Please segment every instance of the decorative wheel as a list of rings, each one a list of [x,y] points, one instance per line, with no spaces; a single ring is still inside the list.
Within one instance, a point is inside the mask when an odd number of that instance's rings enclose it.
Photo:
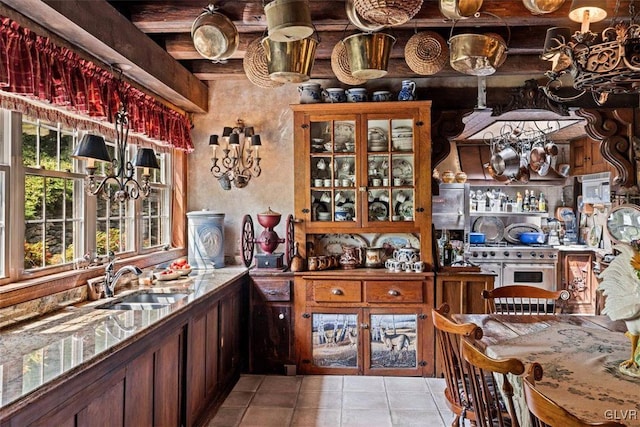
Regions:
[[[291,259],[293,258],[295,250],[294,231],[294,224],[293,215],[289,214],[287,218],[285,226],[286,227],[285,246],[285,259],[287,266],[290,266]]]
[[[250,215],[246,214],[243,218],[242,223],[242,236],[241,240],[242,248],[242,256],[245,267],[249,267],[253,261],[255,244],[255,236],[253,222]]]

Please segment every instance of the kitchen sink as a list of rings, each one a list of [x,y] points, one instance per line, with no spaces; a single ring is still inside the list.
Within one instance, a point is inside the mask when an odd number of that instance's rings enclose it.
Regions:
[[[188,297],[189,293],[167,293],[145,292],[143,293],[137,293],[126,296],[111,303],[99,306],[96,308],[103,309],[126,310],[153,310],[158,309],[172,305],[181,301]]]

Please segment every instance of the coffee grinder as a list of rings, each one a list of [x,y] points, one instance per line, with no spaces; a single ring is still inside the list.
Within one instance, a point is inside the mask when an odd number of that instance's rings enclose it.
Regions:
[[[266,212],[261,213],[257,215],[258,222],[264,228],[257,240],[255,237],[253,223],[250,215],[245,215],[242,224],[242,254],[244,265],[249,268],[253,260],[254,254],[255,244],[258,244],[263,253],[255,254],[256,268],[282,269],[289,265],[294,252],[294,232],[293,215],[288,215],[286,222],[286,234],[285,238],[280,238],[274,229],[280,222],[281,218],[281,214],[273,211],[269,208]],[[285,253],[274,253],[279,244],[285,243]]]

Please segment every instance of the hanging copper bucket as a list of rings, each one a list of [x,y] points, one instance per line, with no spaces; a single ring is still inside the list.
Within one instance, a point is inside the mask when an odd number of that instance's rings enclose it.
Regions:
[[[469,18],[479,11],[483,2],[482,0],[440,0],[439,7],[442,14],[447,18],[454,20]]]
[[[264,6],[268,30],[268,35],[271,40],[282,42],[300,40],[311,36],[314,32],[309,5],[307,0],[274,0]]]
[[[225,59],[234,54],[237,49],[239,42],[239,37],[237,28],[229,18],[217,11],[217,6],[209,5],[201,15],[192,23],[191,35],[194,46],[200,55],[208,59],[215,60]]]
[[[351,70],[352,76],[358,79],[374,79],[382,77],[386,75],[391,51],[396,39],[392,36],[384,33],[360,33],[348,37],[343,40],[345,44]]]
[[[266,54],[268,71],[271,80],[284,83],[299,83],[309,80],[314,61],[316,49],[318,42],[315,38],[309,38],[288,42],[280,42],[265,38],[262,42]]]

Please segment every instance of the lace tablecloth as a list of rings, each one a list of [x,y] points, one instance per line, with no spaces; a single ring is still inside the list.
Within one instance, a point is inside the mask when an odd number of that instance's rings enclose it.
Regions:
[[[525,362],[539,362],[544,372],[542,380],[536,385],[543,394],[571,412],[587,421],[599,421],[616,420],[630,426],[640,426],[640,379],[626,376],[618,372],[618,364],[631,356],[630,340],[623,334],[593,327],[568,323],[544,323],[527,325],[528,331],[520,336],[499,341],[488,345],[485,350],[487,355],[498,358],[515,357]],[[522,390],[522,381],[518,378],[513,382],[522,427],[531,425]],[[524,328],[522,323],[501,322],[505,325],[516,330]]]

